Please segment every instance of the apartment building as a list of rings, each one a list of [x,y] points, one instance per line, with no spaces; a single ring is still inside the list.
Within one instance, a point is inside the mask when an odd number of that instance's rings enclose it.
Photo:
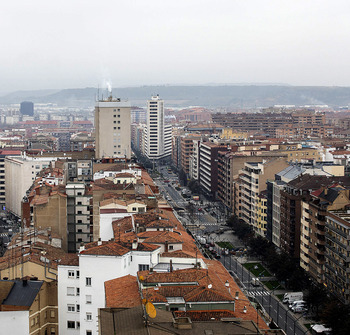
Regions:
[[[201,139],[201,135],[199,134],[192,134],[188,135],[185,135],[180,137],[180,143],[181,149],[180,147],[181,157],[181,169],[185,172],[187,176],[189,176],[190,170],[190,158],[193,154],[194,150],[196,150],[196,145],[198,148],[198,143]]]
[[[276,158],[269,160],[262,160],[259,162],[246,162],[240,176],[242,183],[241,196],[242,218],[244,222],[252,226],[255,232],[260,235],[265,236],[267,232],[265,222],[263,227],[259,224],[259,220],[257,211],[259,202],[259,193],[266,190],[266,181],[288,166],[285,156],[280,158]]]
[[[96,158],[111,157],[131,159],[131,131],[130,127],[131,123],[131,107],[130,102],[119,99],[113,99],[111,95],[108,99],[97,101],[95,108],[95,134],[96,142],[95,146],[96,150]]]
[[[0,289],[2,293],[0,307],[1,332],[5,334],[17,333],[16,334],[54,335],[58,334],[58,315],[57,292],[57,283],[40,281],[33,279],[25,279],[21,280],[0,280]]]
[[[214,199],[216,199],[218,190],[218,155],[219,151],[228,151],[228,145],[218,145],[214,143],[210,142],[201,142],[199,150],[200,150],[199,165],[200,180],[200,185],[203,190],[206,194],[210,196]]]
[[[5,158],[8,156],[19,156],[21,155],[21,151],[17,150],[1,150],[0,153],[0,205],[2,210],[6,209],[6,204],[5,175]]]
[[[308,202],[311,198],[311,193],[319,189],[321,184],[325,187],[337,183],[341,183],[344,187],[348,188],[349,181],[347,177],[333,177],[321,175],[313,175],[303,174],[288,183],[282,191],[281,189],[280,226],[280,245],[281,249],[298,259],[300,255],[301,217],[303,212],[301,206],[303,201]]]
[[[350,235],[350,219],[349,208],[347,207],[343,210],[329,211],[326,216],[325,221],[325,266],[324,279],[325,285],[346,304],[350,303],[350,259],[349,255]]]
[[[322,188],[311,193],[311,199],[307,202],[303,200],[302,205],[300,247],[300,266],[314,278],[318,283],[324,283],[325,259],[326,250],[325,227],[325,222],[328,211],[335,211],[344,209],[350,202],[349,195],[349,190],[340,185],[333,185],[330,187]]]
[[[277,129],[283,127],[287,123],[292,123],[292,117],[291,113],[250,113],[252,114],[244,113],[216,113],[212,114],[212,118],[213,122],[221,125],[225,128],[232,128],[238,131],[242,132],[260,133],[267,134],[274,137]]]
[[[164,111],[164,101],[157,96],[152,96],[150,100],[147,101],[147,128],[145,134],[145,155],[151,160],[155,160],[166,159],[170,158],[172,149],[171,144],[171,136],[172,128],[170,124],[168,126],[165,122]]]
[[[92,212],[91,211],[90,201],[92,198],[92,191],[86,187],[83,182],[68,182],[65,189],[66,193],[66,199],[67,207],[66,211],[67,215],[68,243],[67,248],[69,252],[78,252],[81,243],[87,243],[92,240],[92,236],[90,228]]]
[[[36,177],[43,168],[49,167],[50,163],[58,159],[57,157],[27,156],[25,153],[21,156],[6,156],[5,161],[5,181],[6,203],[6,210],[19,217],[21,216],[21,202],[23,197],[26,196],[26,192],[30,187],[36,178]]]
[[[60,312],[59,323],[59,332],[64,335],[75,334],[89,334],[94,335],[98,334],[98,308],[105,308],[104,282],[130,274],[135,276],[140,269],[152,268],[158,261],[159,248],[145,245],[137,242],[130,248],[125,247],[114,241],[103,242],[101,241],[88,244],[81,248],[79,252],[79,261],[68,260],[68,262],[62,261],[58,267],[58,303]]]

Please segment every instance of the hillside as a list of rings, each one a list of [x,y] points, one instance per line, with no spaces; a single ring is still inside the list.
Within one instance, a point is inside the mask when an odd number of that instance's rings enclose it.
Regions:
[[[113,96],[119,97],[123,99],[128,99],[135,105],[145,105],[145,101],[153,94],[158,94],[167,102],[167,106],[194,106],[221,107],[225,106],[238,107],[267,107],[278,104],[288,105],[323,104],[331,106],[346,106],[350,104],[350,87],[304,87],[300,86],[256,85],[229,85],[225,86],[150,86],[117,88],[113,89]],[[53,103],[62,106],[73,106],[88,107],[93,106],[97,92],[97,88],[85,88],[81,89],[46,90],[30,91],[17,91],[0,97],[0,104],[18,103],[24,100],[29,100],[35,103]],[[100,98],[103,92],[100,89]],[[105,90],[104,96],[108,95]]]

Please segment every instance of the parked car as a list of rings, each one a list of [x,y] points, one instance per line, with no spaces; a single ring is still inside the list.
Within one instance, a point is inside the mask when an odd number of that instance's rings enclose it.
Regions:
[[[308,309],[304,306],[300,306],[302,305],[298,306],[292,307],[292,312],[297,313],[303,313],[308,311]]]
[[[291,309],[298,306],[305,306],[306,304],[306,302],[302,300],[298,300],[296,301],[295,301],[291,304],[289,305],[289,309]]]

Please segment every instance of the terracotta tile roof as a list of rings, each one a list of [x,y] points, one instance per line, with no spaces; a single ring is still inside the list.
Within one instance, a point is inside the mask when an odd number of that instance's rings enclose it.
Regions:
[[[149,270],[145,271],[139,271],[138,273],[139,279],[141,275],[144,278],[142,283],[169,283],[192,282],[198,282],[207,276],[207,270],[203,269],[196,269],[186,269],[178,270],[171,272],[150,272]]]
[[[140,239],[144,238],[143,243],[152,243],[163,244],[167,243],[176,244],[183,243],[181,237],[181,236],[176,233],[167,231],[154,231],[150,232],[141,233],[137,235]],[[154,233],[153,236],[146,235],[150,233]]]
[[[78,254],[68,253],[62,257],[59,263],[59,265],[66,265],[75,266],[79,266],[79,258]]]
[[[50,260],[50,269],[57,269],[57,265],[59,260],[65,257],[66,254],[61,248],[57,248],[40,242],[35,242],[30,245],[18,246],[7,250],[4,255],[0,259],[0,270],[6,269],[10,266],[20,265],[22,261],[22,247],[23,249],[23,263],[30,262],[43,266],[45,265],[45,259]],[[42,253],[44,250],[45,254]]]
[[[166,220],[162,219],[163,220],[156,220],[149,223],[144,226],[147,228],[173,228],[174,226],[174,225],[170,220]]]
[[[164,257],[185,258],[193,258],[193,255],[187,253],[179,250],[175,250],[177,251],[168,252],[164,252],[159,256]]]
[[[231,294],[235,295],[237,291],[239,295],[239,299],[235,300],[235,304],[236,316],[245,320],[257,320],[257,312],[255,308],[251,305],[248,299],[234,280],[230,275],[225,268],[218,260],[212,260],[204,259],[208,267],[208,272],[212,275],[216,275],[216,283],[221,283],[221,284],[225,290],[227,288],[223,285],[228,281],[231,293]],[[259,327],[263,329],[268,329],[268,327],[265,323],[263,319],[259,315]],[[242,313],[245,306],[248,312]]]
[[[47,194],[43,194],[45,195],[35,195],[32,201],[31,200],[31,204],[32,206],[45,204],[49,202],[48,201],[49,195]]]
[[[128,275],[126,276],[111,280],[105,282],[106,307],[113,308],[131,308],[142,304],[136,277],[134,276]]]
[[[201,310],[203,311],[174,311],[175,318],[176,317],[188,317],[190,318],[192,322],[205,321],[221,321],[222,318],[227,318],[236,317],[236,316],[235,312],[227,310],[215,310],[205,311]]]
[[[96,255],[117,256],[121,256],[129,252],[130,250],[114,241],[102,241],[100,246],[99,244],[98,246],[98,242],[93,242],[86,245],[85,246],[85,250],[81,251],[79,255]]]

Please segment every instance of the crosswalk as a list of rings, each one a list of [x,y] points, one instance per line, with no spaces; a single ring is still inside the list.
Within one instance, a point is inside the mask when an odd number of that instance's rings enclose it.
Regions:
[[[8,233],[0,233],[0,237],[3,237],[8,236]]]
[[[256,290],[252,291],[248,290],[247,293],[248,291],[248,295],[253,296],[266,296],[270,295],[270,293],[264,290],[265,291],[259,290],[261,291]]]

